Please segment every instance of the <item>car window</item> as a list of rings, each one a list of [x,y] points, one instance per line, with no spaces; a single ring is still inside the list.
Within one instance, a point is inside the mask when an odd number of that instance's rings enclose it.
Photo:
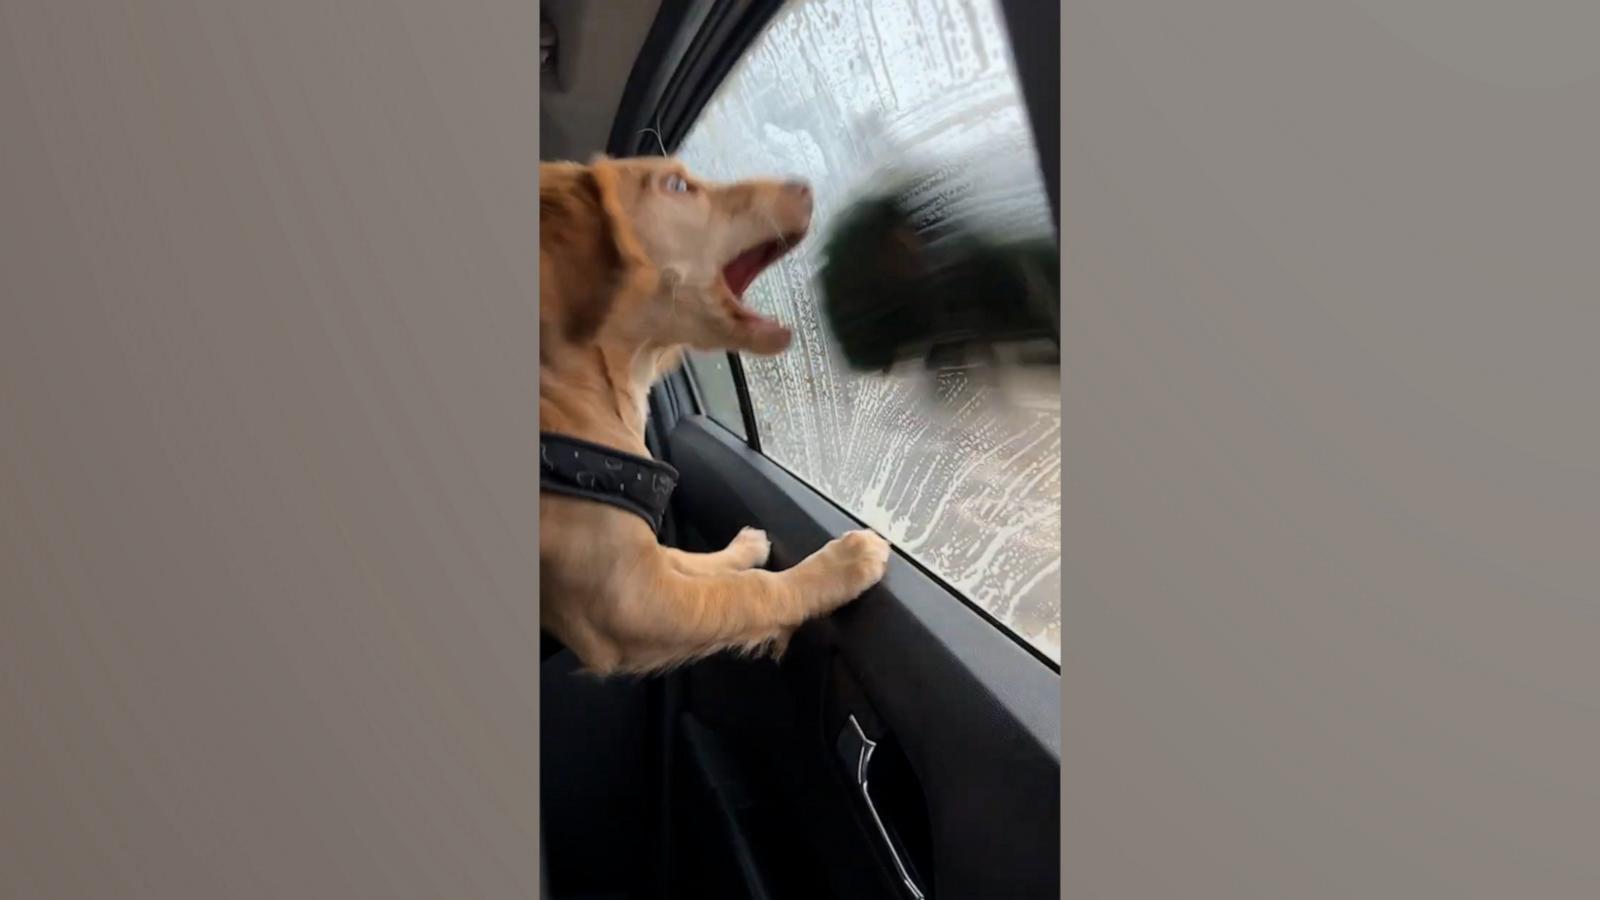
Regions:
[[[846,368],[820,315],[815,275],[829,221],[866,188],[883,181],[888,167],[956,171],[965,188],[939,200],[958,205],[962,216],[1012,234],[1052,236],[1050,211],[1002,20],[991,0],[813,0],[786,4],[726,78],[677,151],[694,171],[716,180],[782,174],[806,177],[816,190],[813,236],[757,281],[745,301],[795,327],[792,349],[776,357],[740,357],[762,452],[865,522],[1037,649],[1059,662],[1060,620],[1060,372],[1058,364],[975,368],[914,364],[864,375]]]
[[[748,438],[737,390],[727,353],[723,351],[702,351],[690,350],[685,355],[685,365],[694,384],[704,413],[710,418],[727,428],[744,440]]]

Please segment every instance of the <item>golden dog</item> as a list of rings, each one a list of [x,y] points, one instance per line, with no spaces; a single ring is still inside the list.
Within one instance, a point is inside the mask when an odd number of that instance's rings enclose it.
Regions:
[[[813,203],[806,184],[763,180],[714,185],[694,178],[678,162],[664,158],[598,159],[589,164],[540,164],[540,429],[645,457],[646,398],[652,382],[679,362],[683,348],[739,350],[769,356],[788,348],[789,329],[743,305],[742,295],[751,282],[806,234]],[[646,520],[614,506],[542,491],[540,504],[541,626],[575,653],[588,670],[599,673],[657,671],[725,649],[781,654],[794,628],[855,598],[884,576],[890,545],[873,531],[851,531],[782,573],[763,570],[771,545],[763,532],[746,528],[720,552],[691,553],[660,545]]]

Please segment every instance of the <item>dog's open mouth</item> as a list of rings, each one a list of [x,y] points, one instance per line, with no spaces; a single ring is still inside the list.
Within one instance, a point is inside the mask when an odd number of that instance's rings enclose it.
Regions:
[[[804,231],[784,235],[777,239],[764,242],[742,252],[724,266],[722,275],[732,297],[731,312],[736,322],[756,339],[758,344],[777,349],[787,346],[790,336],[790,330],[780,323],[751,309],[744,301],[744,295],[751,284],[768,268],[788,253],[804,236]]]
[[[803,233],[787,234],[775,240],[767,241],[745,250],[723,267],[723,278],[738,305],[743,309],[743,298],[747,289],[761,273],[789,252],[803,237]]]

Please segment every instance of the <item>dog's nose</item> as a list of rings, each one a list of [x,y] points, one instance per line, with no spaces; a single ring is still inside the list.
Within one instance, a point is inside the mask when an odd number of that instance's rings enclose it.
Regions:
[[[802,180],[793,179],[786,181],[784,185],[785,189],[803,198],[809,198],[812,192],[809,184]]]

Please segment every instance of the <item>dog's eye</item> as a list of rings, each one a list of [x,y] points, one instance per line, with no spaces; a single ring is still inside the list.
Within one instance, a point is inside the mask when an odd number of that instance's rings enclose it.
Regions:
[[[668,175],[664,182],[664,187],[667,192],[672,193],[686,193],[689,189],[687,181],[679,175]]]

